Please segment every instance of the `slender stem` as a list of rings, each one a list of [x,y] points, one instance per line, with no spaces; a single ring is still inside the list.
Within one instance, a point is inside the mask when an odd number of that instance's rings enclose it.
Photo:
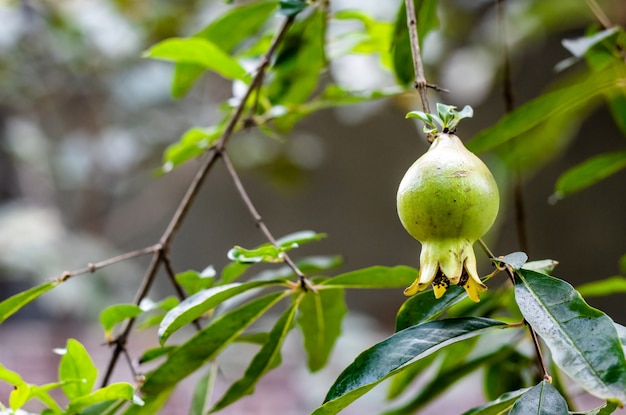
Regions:
[[[63,282],[70,278],[80,275],[94,272],[102,268],[137,257],[155,252],[161,249],[161,244],[155,244],[155,245],[132,251],[94,263],[88,263],[86,267],[71,271],[65,271],[58,279],[59,282]]]
[[[551,382],[552,377],[550,375],[545,362],[538,337],[536,332],[528,322],[526,324],[529,329],[533,342],[535,349],[536,354],[543,374],[543,379]]]
[[[503,67],[502,84],[502,91],[505,110],[506,113],[511,113],[515,107],[515,101],[511,73],[511,62],[506,39],[506,31],[505,0],[496,0],[496,9],[499,26]],[[527,253],[529,249],[528,236],[526,222],[526,214],[524,204],[523,179],[520,166],[516,164],[514,168],[513,181],[513,190],[515,221],[517,234],[518,244],[521,250]]]
[[[612,27],[613,25],[608,17],[599,5],[595,0],[586,0],[587,4],[596,18],[605,29]]]
[[[273,245],[278,248],[279,246],[276,240],[263,220],[244,187],[239,176],[226,152],[222,152],[222,158],[227,169],[240,196],[250,213],[256,225],[261,231],[269,242]],[[283,252],[282,255],[285,262],[294,272],[298,276],[301,287],[306,290],[310,289],[315,292],[314,288],[304,274],[286,252]]]
[[[426,90],[428,84],[425,77],[419,42],[419,37],[417,29],[417,20],[413,0],[405,0],[405,4],[407,19],[407,24],[409,32],[415,77],[414,87],[418,90],[424,112],[429,113],[431,112],[427,97]]]
[[[231,116],[217,144],[208,151],[204,157],[198,170],[189,185],[174,214],[159,241],[159,249],[153,252],[152,260],[142,280],[141,285],[135,297],[135,304],[139,304],[147,294],[156,276],[160,265],[165,262],[164,259],[168,252],[174,236],[182,224],[201,187],[204,180],[214,165],[216,160],[224,150],[226,144],[234,132],[249,98],[255,89],[261,85],[264,73],[271,61],[272,57],[296,16],[290,16],[284,20],[268,49],[258,66],[257,71],[240,102]],[[125,344],[136,319],[132,318],[127,320],[123,329],[115,341],[115,347],[110,358],[102,384],[103,386],[107,385],[120,354],[125,348]]]

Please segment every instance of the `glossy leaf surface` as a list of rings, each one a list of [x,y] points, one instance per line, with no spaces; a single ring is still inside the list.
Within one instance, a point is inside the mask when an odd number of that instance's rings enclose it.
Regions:
[[[522,395],[515,403],[508,415],[568,415],[568,409],[566,401],[556,389],[548,381],[543,381],[532,388]]]
[[[34,287],[14,295],[0,302],[0,324],[13,314],[23,307],[39,297],[59,284],[57,281],[52,281]]]
[[[519,398],[521,396],[529,390],[529,388],[524,388],[518,390],[505,393],[497,399],[475,408],[473,408],[463,413],[462,415],[500,415],[505,413]]]

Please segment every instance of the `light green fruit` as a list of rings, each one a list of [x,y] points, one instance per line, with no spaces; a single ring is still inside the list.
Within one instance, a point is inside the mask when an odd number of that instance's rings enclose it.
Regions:
[[[451,283],[463,286],[474,301],[479,301],[478,292],[486,289],[477,275],[473,244],[489,230],[496,218],[499,207],[499,196],[496,182],[486,165],[476,156],[467,149],[456,135],[443,133],[437,135],[429,150],[409,168],[400,184],[397,195],[397,208],[400,219],[407,232],[423,244],[420,259],[420,275],[417,281],[405,290],[405,294],[412,295],[426,288],[432,283],[437,297],[441,296]]]

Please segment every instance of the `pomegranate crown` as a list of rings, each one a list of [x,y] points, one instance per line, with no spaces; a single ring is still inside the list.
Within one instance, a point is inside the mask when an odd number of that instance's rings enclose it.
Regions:
[[[456,107],[454,106],[437,103],[437,115],[432,114],[419,111],[412,111],[407,114],[405,118],[417,118],[425,123],[423,131],[428,134],[436,135],[441,130],[441,132],[453,134],[455,131],[457,126],[461,119],[473,117],[473,109],[468,104],[460,111],[456,111]]]

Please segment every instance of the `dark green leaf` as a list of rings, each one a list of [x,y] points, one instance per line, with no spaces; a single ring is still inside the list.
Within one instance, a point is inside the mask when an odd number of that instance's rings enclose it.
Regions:
[[[322,287],[335,288],[395,288],[408,286],[418,277],[418,272],[416,269],[406,266],[387,267],[381,266],[374,266],[338,275],[338,276],[325,280],[321,284]]]
[[[201,317],[203,314],[212,309],[224,301],[237,295],[249,290],[266,286],[279,285],[284,284],[286,280],[268,280],[264,281],[255,281],[244,283],[231,283],[215,287],[201,291],[187,298],[176,307],[169,311],[163,319],[158,331],[159,339],[162,345],[169,337],[169,336],[182,327]]]
[[[402,85],[407,86],[414,82],[415,76],[410,42],[410,38],[407,23],[407,16],[404,3],[402,1],[396,18],[391,47],[394,72],[398,81]],[[424,40],[429,32],[439,27],[439,20],[437,14],[437,0],[414,0],[414,5],[417,17],[417,28],[420,46],[422,49]]]
[[[324,43],[325,15],[317,8],[306,18],[295,23],[287,34],[278,51],[272,70],[273,76],[268,91],[268,96],[271,103],[283,105],[300,104],[306,101],[316,89],[325,64]]]
[[[294,16],[298,14],[308,7],[306,0],[279,0],[280,8],[280,13],[286,16],[290,17]]]
[[[553,277],[520,268],[516,273],[515,297],[523,316],[547,344],[557,365],[591,394],[604,399],[616,399],[626,402],[626,358],[613,321],[602,312],[587,305],[580,295],[566,282]]]
[[[561,395],[548,381],[543,381],[532,388],[522,395],[515,403],[510,411],[509,415],[568,415],[568,409],[566,401]]]
[[[142,390],[148,395],[165,391],[204,365],[213,358],[225,347],[237,338],[245,329],[270,308],[288,294],[282,292],[271,294],[250,302],[217,318],[209,325],[186,342],[174,350],[165,362],[152,372],[148,374]]]
[[[90,393],[94,387],[98,372],[91,358],[83,345],[74,339],[68,339],[65,353],[62,357],[59,367],[59,381],[65,382],[62,387],[65,394],[70,400],[71,403],[77,399]]]
[[[515,270],[522,268],[528,259],[527,253],[522,252],[513,252],[513,253],[503,256],[505,257],[493,258],[493,262],[506,264],[510,266]]]
[[[210,400],[212,388],[217,371],[218,365],[213,362],[209,367],[209,369],[205,375],[201,377],[195,387],[192,399],[189,415],[204,415],[207,404]]]
[[[177,346],[165,346],[146,350],[139,359],[139,363],[142,364],[152,361],[168,354],[175,350]]]
[[[541,123],[568,112],[575,111],[582,107],[589,105],[589,101],[597,98],[608,92],[618,90],[623,79],[617,78],[611,69],[591,74],[582,79],[573,80],[573,85],[555,91],[546,93],[535,99],[518,107],[517,109],[501,118],[495,125],[481,132],[467,143],[467,148],[476,153],[481,153],[492,149],[531,129]]]
[[[113,383],[115,384],[108,385],[89,394],[71,400],[68,410],[69,413],[77,413],[89,406],[103,402],[120,399],[129,401],[133,399],[134,391],[133,386],[128,383]]]
[[[195,64],[216,72],[228,79],[241,79],[245,76],[246,72],[242,66],[235,60],[212,42],[201,38],[194,37],[190,38],[170,38],[160,42],[152,47],[144,53],[144,57],[159,59],[180,63]]]
[[[495,400],[487,403],[486,404],[469,410],[463,413],[462,415],[500,415],[505,413],[510,408],[511,408],[517,399],[529,390],[529,388],[524,388],[514,391],[505,393]]]
[[[421,292],[413,296],[403,303],[398,312],[396,318],[396,332],[411,326],[419,324],[435,318],[440,315],[450,307],[467,297],[465,290],[461,287],[455,285],[450,287],[440,299],[436,299],[431,290]]]
[[[387,396],[388,401],[398,397],[409,388],[419,375],[423,373],[423,371],[431,367],[439,356],[439,353],[434,353],[425,357],[410,365],[395,375],[390,380],[390,384]]]
[[[57,286],[60,282],[56,281],[50,281],[14,295],[0,302],[0,324],[17,311],[37,298],[46,292]]]
[[[576,166],[568,170],[558,178],[555,188],[555,197],[560,198],[588,187],[616,173],[620,170],[626,168],[626,150],[622,150],[595,156]]]
[[[323,405],[314,411],[314,415],[335,414],[344,408],[388,377],[402,370],[411,364],[428,355],[450,344],[476,336],[492,328],[499,328],[506,327],[505,323],[489,319],[473,317],[462,318],[427,322],[420,325],[410,327],[394,334],[385,340],[368,349],[358,356],[352,364],[342,372],[328,393]]]
[[[320,290],[318,294],[311,292],[306,293],[299,307],[298,323],[303,333],[304,343],[308,358],[309,371],[314,372],[324,367],[329,357],[336,340],[340,335],[343,318],[347,311],[344,301],[344,290]]]
[[[620,276],[614,276],[603,280],[587,283],[577,287],[577,291],[584,297],[604,296],[614,294],[626,293],[626,277]]]
[[[139,316],[143,311],[140,307],[134,304],[115,304],[103,310],[100,314],[100,321],[105,331],[105,338],[110,341],[112,329],[115,325],[127,319]]]
[[[252,393],[256,384],[265,373],[274,367],[274,364],[279,357],[280,349],[285,338],[289,331],[292,327],[297,308],[297,302],[295,302],[279,318],[269,334],[268,342],[263,345],[260,351],[256,354],[248,368],[246,370],[244,376],[233,384],[211,410],[211,412],[216,412],[233,403],[244,396]]]

